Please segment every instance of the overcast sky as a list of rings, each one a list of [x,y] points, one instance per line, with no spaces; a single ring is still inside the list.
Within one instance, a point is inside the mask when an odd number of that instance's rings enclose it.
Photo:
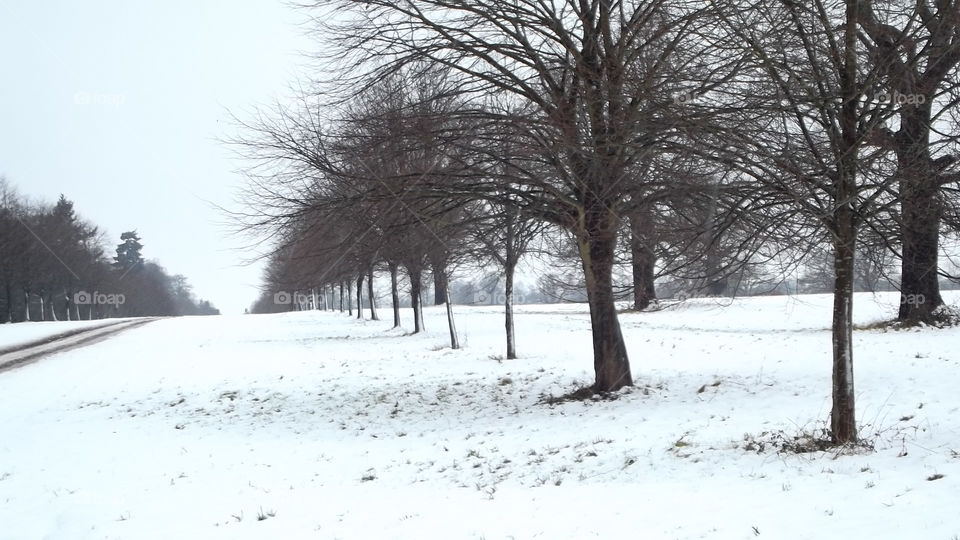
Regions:
[[[244,118],[244,112],[287,95],[288,85],[303,75],[301,52],[311,47],[298,24],[304,17],[279,0],[49,1],[0,2],[0,172],[30,199],[54,202],[61,192],[74,201],[77,212],[104,228],[113,246],[123,231],[137,229],[143,240],[145,258],[158,260],[171,273],[186,274],[198,296],[209,299],[225,313],[241,312],[256,298],[261,266],[241,266],[247,254],[236,250],[243,245],[228,235],[224,216],[206,201],[232,208],[242,177],[234,172],[241,164],[216,138],[235,134],[228,110]]]

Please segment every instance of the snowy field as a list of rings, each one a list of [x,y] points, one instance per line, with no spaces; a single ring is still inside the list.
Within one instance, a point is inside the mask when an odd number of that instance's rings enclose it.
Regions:
[[[273,315],[164,319],[0,375],[0,538],[64,538],[547,538],[917,538],[950,540],[960,537],[960,330],[858,331],[855,335],[857,405],[862,434],[876,449],[851,452],[777,453],[776,441],[823,428],[830,408],[829,296],[692,301],[654,313],[624,314],[621,319],[637,385],[607,400],[550,404],[543,401],[589,383],[593,374],[586,306],[520,306],[517,321],[519,360],[502,361],[502,316],[498,307],[456,307],[464,349],[449,350],[442,309],[427,309],[427,334],[412,337],[390,329],[389,320],[359,322],[341,314],[314,312]],[[893,314],[896,296],[857,295],[856,321],[866,325]]]

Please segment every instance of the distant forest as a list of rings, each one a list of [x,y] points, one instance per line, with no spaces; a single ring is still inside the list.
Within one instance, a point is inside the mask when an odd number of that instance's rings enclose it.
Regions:
[[[0,177],[0,322],[80,320],[120,317],[198,315],[214,315],[220,313],[210,302],[196,298],[185,275],[171,275],[155,261],[145,261],[142,256],[143,245],[136,231],[124,232],[115,248],[98,226],[78,216],[71,201],[62,195],[54,205],[26,201],[5,178]]]

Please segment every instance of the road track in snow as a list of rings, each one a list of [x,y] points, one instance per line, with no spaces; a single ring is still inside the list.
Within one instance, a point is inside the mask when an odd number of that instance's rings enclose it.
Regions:
[[[151,318],[139,318],[108,323],[96,326],[72,330],[30,342],[0,349],[0,374],[36,361],[46,356],[101,341],[126,330],[144,325],[158,319],[156,316]]]

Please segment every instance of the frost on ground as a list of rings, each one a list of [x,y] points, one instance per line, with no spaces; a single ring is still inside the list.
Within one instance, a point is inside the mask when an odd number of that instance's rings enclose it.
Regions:
[[[427,310],[427,334],[413,336],[390,328],[389,321],[363,322],[335,313],[310,312],[275,315],[166,319],[123,333],[107,341],[56,355],[0,376],[0,537],[5,538],[816,538],[956,538],[960,533],[960,431],[958,382],[960,329],[856,332],[857,416],[869,448],[800,453],[788,450],[824,428],[830,403],[829,296],[692,301],[657,312],[621,316],[638,386],[601,400],[551,400],[591,381],[588,315],[583,306],[522,306],[517,317],[519,360],[502,361],[502,318],[498,307],[457,307],[464,349],[447,349],[443,310]],[[895,296],[858,295],[856,321],[865,325],[893,312]]]

